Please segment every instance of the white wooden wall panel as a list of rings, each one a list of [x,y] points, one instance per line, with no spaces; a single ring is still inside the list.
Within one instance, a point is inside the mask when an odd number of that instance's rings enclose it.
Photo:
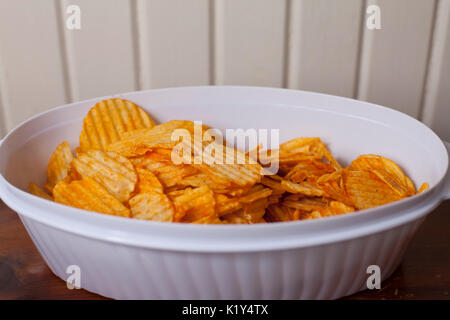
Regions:
[[[0,0],[0,137],[15,125],[41,111],[71,101],[141,89],[187,85],[224,84],[258,85],[302,89],[359,98],[391,107],[421,119],[445,139],[450,139],[450,0],[176,0]],[[66,9],[70,3],[81,6],[81,31],[68,31],[64,25],[68,16]],[[381,7],[381,30],[367,30],[365,7],[374,3]]]
[[[63,69],[54,0],[43,0],[39,1],[27,0],[10,1],[6,0],[0,0],[0,89],[1,103],[4,110],[4,123],[8,130],[20,122],[37,113],[66,102],[66,94]]]
[[[0,140],[8,131],[6,118],[7,116],[8,111],[9,113],[9,108],[7,108],[8,104],[8,101],[6,83],[4,75],[5,75],[5,70],[3,66],[2,60],[0,54]]]
[[[435,4],[435,0],[369,0],[367,5],[376,4],[381,8],[381,30],[369,30],[364,27],[364,38],[362,50],[360,81],[358,99],[365,100],[394,108],[415,117],[419,116],[421,105],[425,78],[428,61],[429,48],[433,23]]]
[[[208,0],[140,0],[138,4],[139,18],[139,29],[141,42],[140,49],[140,58],[142,62],[141,88],[149,88],[168,87],[188,85],[208,85],[210,81],[210,19],[209,15],[210,7]]]
[[[136,90],[137,86],[135,42],[133,41],[132,8],[130,0],[63,0],[61,8],[61,15],[64,20],[65,39],[67,51],[67,58],[69,65],[69,74],[71,81],[71,93],[73,100],[77,100]],[[65,26],[65,20],[68,16],[65,11],[68,5],[78,5],[81,10],[81,30],[68,30]]]
[[[443,139],[450,142],[450,0],[440,0],[437,13],[432,52],[424,102],[423,121],[433,129]]]
[[[290,50],[288,55],[287,80],[287,86],[290,88],[321,92],[350,97],[354,97],[357,76],[360,30],[362,14],[362,5],[365,1],[357,0],[336,1],[322,0],[306,0],[302,1],[292,0],[290,15]]]
[[[215,0],[215,84],[240,85],[256,85],[280,87],[284,85],[284,70],[286,15],[286,0],[281,0]]]

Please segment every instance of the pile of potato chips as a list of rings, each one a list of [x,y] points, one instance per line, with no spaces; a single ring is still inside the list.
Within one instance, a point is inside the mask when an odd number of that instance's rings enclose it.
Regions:
[[[378,206],[410,196],[429,188],[425,182],[417,193],[412,182],[394,162],[377,155],[361,155],[348,168],[342,168],[319,138],[297,138],[280,145],[280,149],[266,151],[264,162],[260,155],[254,159],[248,154],[221,144],[236,159],[246,160],[230,163],[209,161],[174,163],[172,155],[179,142],[172,138],[173,130],[182,129],[193,135],[195,125],[192,121],[174,120],[157,126],[145,111],[130,101],[116,98],[98,102],[88,113],[83,123],[79,146],[74,157],[68,142],[62,142],[51,156],[48,164],[45,191],[35,184],[30,182],[30,192],[37,196],[82,209],[108,214],[145,220],[210,224],[243,224],[303,220],[338,215]],[[193,151],[187,158],[194,158],[197,153],[203,151],[207,145],[193,141]],[[268,161],[276,161],[279,169],[276,175],[264,169]],[[210,127],[202,126],[204,132]]]

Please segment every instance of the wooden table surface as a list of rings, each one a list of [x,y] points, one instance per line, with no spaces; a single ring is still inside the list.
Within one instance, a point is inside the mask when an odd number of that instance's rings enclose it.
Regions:
[[[344,299],[450,299],[450,200],[440,205],[427,219],[418,232],[409,248],[401,265],[390,278],[383,282],[381,290],[367,290]],[[0,299],[105,299],[101,296],[82,290],[68,290],[65,282],[55,276],[46,265],[33,244],[16,214],[0,201]]]

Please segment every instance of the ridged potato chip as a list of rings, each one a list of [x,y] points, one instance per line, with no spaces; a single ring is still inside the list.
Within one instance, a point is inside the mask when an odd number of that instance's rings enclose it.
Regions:
[[[101,150],[105,151],[110,144],[118,141],[123,138],[124,134],[131,131],[147,128],[152,128],[155,124],[149,115],[141,108],[130,101],[118,98],[101,101],[91,108],[83,121],[83,129],[80,136],[80,148],[83,153],[91,149]]]
[[[91,177],[103,186],[120,201],[123,202],[127,201],[134,190],[137,182],[137,176],[132,164],[128,159],[117,154],[110,152],[107,153],[99,150],[90,150],[85,153],[78,155],[80,156],[72,161],[72,166],[76,172],[80,174],[83,177]]]
[[[284,178],[296,183],[302,182],[308,178],[316,179],[326,174],[334,172],[335,168],[330,164],[315,160],[307,159],[309,160],[301,160],[288,172]]]
[[[341,169],[340,165],[334,158],[319,138],[296,138],[280,145],[279,151],[277,155],[281,172],[286,173],[294,166],[301,161],[310,160],[319,160],[325,159],[337,170]],[[276,161],[276,159],[272,159],[272,161]]]
[[[192,223],[197,224],[223,224],[224,222],[217,217],[215,216],[208,216],[204,217],[194,221],[192,221]]]
[[[138,177],[138,188],[137,192],[140,193],[150,192],[155,191],[161,193],[165,192],[163,186],[156,176],[149,170],[144,168],[138,167],[137,166],[136,170]]]
[[[259,182],[261,178],[259,171],[263,169],[258,165],[246,164],[214,164],[210,165],[202,163],[204,164],[194,165],[193,166],[198,169],[202,172],[210,176],[211,179],[217,183],[221,183],[227,187],[232,186],[236,186],[241,187],[250,186],[254,184]]]
[[[264,217],[266,221],[271,222],[281,222],[294,221],[299,219],[300,214],[300,210],[282,206],[279,204],[273,204],[269,206],[268,207],[266,213]]]
[[[182,164],[176,165],[160,156],[160,155],[154,156],[156,155],[152,153],[150,153],[132,160],[136,168],[139,167],[144,168],[152,172],[158,179],[164,187],[164,188],[168,188],[176,185],[184,180],[184,178],[198,173],[198,170],[191,166]]]
[[[199,187],[203,185],[206,185],[212,190],[216,193],[224,194],[225,193],[231,192],[235,189],[219,184],[215,183],[210,177],[210,176],[204,173],[195,173],[195,174],[184,177],[177,182],[177,185],[181,187]]]
[[[222,194],[215,194],[215,210],[219,217],[225,215],[229,214],[238,210],[242,208],[243,206],[244,205],[240,202],[238,197],[230,197],[226,195]]]
[[[30,181],[29,188],[29,192],[34,195],[42,198],[48,200],[53,201],[53,198],[43,190],[37,185],[35,183],[31,182]]]
[[[355,208],[360,209],[366,209],[385,204],[402,199],[403,198],[386,183],[377,177],[374,173],[367,171],[362,171],[344,170],[343,173],[344,174],[345,188],[349,197],[354,205]]]
[[[322,198],[317,197],[313,198],[304,197],[296,195],[292,195],[285,198],[282,203],[283,206],[294,209],[298,209],[302,211],[310,212],[318,210],[322,210],[328,206],[328,201]]]
[[[316,183],[319,188],[323,191],[325,196],[332,199],[339,201],[353,207],[353,202],[347,193],[345,186],[342,170],[338,170],[330,174],[326,174],[317,179]]]
[[[135,157],[143,154],[156,148],[171,149],[176,146],[181,138],[175,135],[178,132],[185,132],[183,130],[193,136],[194,132],[194,123],[191,121],[177,120],[173,120],[166,123],[155,126],[151,128],[138,130],[126,133],[121,140],[108,146],[107,150],[115,152],[127,157]]]
[[[332,216],[354,212],[355,210],[354,208],[337,201],[331,201],[327,207],[312,211],[311,213],[302,213],[300,217],[301,220],[304,220],[322,218]]]
[[[51,194],[53,191],[53,187],[60,181],[66,179],[69,175],[71,167],[70,165],[73,159],[73,156],[68,142],[64,141],[58,146],[51,156],[47,168],[47,182],[45,187]]]
[[[247,193],[237,198],[240,205],[238,205],[230,199],[237,199],[235,198],[228,199],[228,203],[224,201],[224,206],[222,206],[219,214],[223,220],[228,221],[228,223],[236,223],[237,221],[241,221],[241,223],[258,223],[262,222],[263,217],[269,204],[269,198],[272,193],[272,190],[261,185],[256,185],[247,192]],[[230,209],[225,212],[224,208]],[[238,209],[236,210],[229,210],[231,209]]]
[[[194,143],[192,147],[194,155],[202,155],[202,162],[198,164],[194,161],[191,165],[206,174],[216,183],[221,184],[227,187],[231,186],[242,187],[250,186],[260,181],[262,170],[262,166],[250,158],[240,151],[214,141],[210,142],[204,143]],[[208,150],[219,150],[218,155],[208,152]],[[209,141],[213,138],[210,138],[206,141]]]
[[[242,209],[237,211],[236,214],[241,215],[250,223],[259,223],[265,214],[266,210],[269,205],[268,199],[269,198],[265,197],[264,198],[260,198],[252,202],[245,205]]]
[[[85,177],[81,180],[73,181],[69,183],[61,180],[54,188],[54,198],[56,202],[67,205],[86,210],[125,217],[130,217],[130,210],[126,207],[103,187],[93,179],[89,177]]]
[[[192,189],[193,188],[188,188],[184,190],[181,194],[173,198],[172,200],[175,206],[175,221],[190,222],[198,220],[204,217],[212,216],[217,217],[217,214],[215,210],[215,201],[214,194],[206,185],[201,187]]]
[[[168,222],[172,222],[174,218],[174,207],[172,203],[166,195],[160,192],[154,190],[150,190],[143,193],[139,194],[132,198],[129,202],[131,210],[131,215],[133,218],[140,219],[156,221]]]
[[[397,164],[390,160],[377,155],[362,155],[352,162],[349,170],[370,171],[392,188],[400,197],[406,197],[414,195],[416,192],[414,185],[410,179],[406,176]]]
[[[285,189],[287,192],[296,194],[297,193],[303,194],[309,196],[323,196],[324,192],[319,188],[318,188],[316,184],[309,181],[305,181],[298,183],[294,183],[288,180],[284,180],[280,183]]]
[[[423,183],[417,192],[417,194],[421,193],[427,190],[429,187],[428,183]]]
[[[267,198],[271,195],[273,191],[269,188],[263,187],[265,186],[258,184],[260,185],[256,185],[249,190],[249,192],[239,198],[239,201],[246,204],[251,203],[260,199]]]
[[[225,215],[220,218],[223,223],[228,224],[250,224],[250,222],[246,218],[239,214],[235,213],[230,213]]]

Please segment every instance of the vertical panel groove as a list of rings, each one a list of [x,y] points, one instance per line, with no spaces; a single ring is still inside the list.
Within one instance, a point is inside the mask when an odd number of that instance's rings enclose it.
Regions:
[[[445,48],[445,39],[449,28],[450,18],[450,0],[439,0],[436,6],[435,20],[433,34],[430,46],[430,51],[428,64],[428,68],[423,95],[423,103],[420,118],[425,124],[430,125],[432,124],[433,118],[437,107],[436,103],[440,82],[440,77],[444,60]]]
[[[366,5],[378,5],[381,11],[381,29],[365,29],[362,52],[360,78],[358,92],[358,98],[364,100],[383,105],[393,108],[417,118],[419,115],[428,60],[431,31],[433,26],[433,15],[435,11],[435,1],[407,0],[390,1],[386,0],[369,0]]]
[[[288,88],[289,75],[290,65],[290,29],[290,25],[291,15],[290,15],[292,4],[292,0],[286,0],[285,16],[284,37],[284,45],[283,60],[282,85],[283,88]]]
[[[332,94],[349,97],[354,97],[359,47],[362,0],[349,0],[342,2],[322,0],[306,0],[304,1],[291,1],[290,13],[289,44],[287,87],[295,89],[299,89]]]
[[[65,8],[69,5],[66,0],[61,1],[55,0],[56,12],[60,15],[60,19],[57,21],[59,28],[61,44],[63,49],[62,53],[63,65],[65,84],[67,87],[67,93],[68,101],[71,102],[80,100],[79,90],[78,86],[75,60],[74,53],[72,32],[78,32],[74,30],[68,30],[65,26],[65,19],[66,15]],[[83,26],[83,11],[81,11],[81,29]]]
[[[136,0],[135,7],[135,16],[136,20],[135,25],[136,29],[135,40],[137,47],[137,68],[138,86],[139,90],[147,89],[151,88],[150,66],[149,59],[150,59],[149,50],[147,27],[147,9],[145,0]]]
[[[65,15],[65,11],[60,0],[54,0],[55,9],[56,15],[56,19],[57,31],[59,43],[59,48],[62,62],[63,82],[64,80],[65,99],[66,103],[73,102],[73,95],[71,81],[69,73],[67,50],[65,32],[64,33],[65,28],[64,19]]]
[[[214,83],[219,85],[223,84],[224,78],[224,36],[224,4],[222,0],[210,0],[214,3],[213,7],[214,17],[213,19],[214,23],[213,29],[214,33],[214,72],[213,70],[214,78]]]
[[[430,70],[432,53],[434,45],[435,40],[434,34],[436,29],[437,17],[437,12],[439,0],[434,0],[434,9],[432,21],[432,26],[430,32],[430,38],[426,62],[426,66],[424,78],[421,95],[418,116],[418,120],[422,120],[423,116],[425,99],[427,87]]]
[[[208,2],[209,7],[208,8],[209,30],[209,83],[210,85],[214,85],[216,84],[215,73],[215,63],[216,65],[215,56],[215,4],[215,0],[212,0]]]
[[[132,34],[133,53],[134,75],[134,90],[140,90],[142,89],[140,81],[141,75],[140,76],[141,70],[140,44],[139,33],[139,19],[138,6],[137,2],[133,0],[129,0],[130,10]]]
[[[366,19],[365,19],[367,4],[367,0],[362,0],[363,2],[361,8],[360,24],[358,38],[358,48],[355,77],[353,96],[354,99],[358,99],[360,82],[360,77],[362,58],[363,48],[363,44],[365,33],[365,25]]]
[[[6,71],[3,64],[2,57],[0,51],[0,110],[1,113],[0,118],[0,137],[2,137],[7,134],[7,133],[12,127],[12,118],[10,112],[11,107],[9,101],[6,83]]]
[[[366,18],[366,9],[369,4],[369,0],[364,0],[363,8],[362,9],[363,13],[361,25],[362,26],[361,35],[361,41],[359,50],[357,83],[355,90],[355,98],[359,100],[367,100],[368,81],[370,64],[370,60],[371,49],[373,38],[373,34],[369,33],[365,26]]]
[[[299,87],[297,72],[299,70],[299,66],[298,61],[301,61],[299,43],[298,41],[292,41],[292,37],[295,29],[299,32],[301,25],[300,19],[301,15],[301,3],[298,1],[294,1],[289,3],[289,21],[288,30],[289,38],[288,45],[287,62],[286,87],[294,89]]]

